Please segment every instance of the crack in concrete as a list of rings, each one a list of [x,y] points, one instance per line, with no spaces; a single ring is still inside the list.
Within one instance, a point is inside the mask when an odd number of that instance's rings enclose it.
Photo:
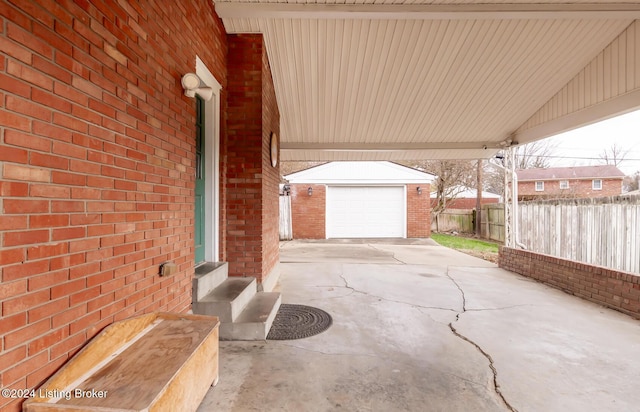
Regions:
[[[436,307],[428,307],[424,308],[418,307],[417,309],[424,315],[428,317],[432,322],[448,327],[448,326],[450,322],[442,321],[436,319],[427,311],[434,310],[442,310],[446,311],[457,312],[457,311],[451,309],[447,309]]]
[[[453,277],[449,274],[449,270],[447,267],[447,271],[446,275],[456,287],[459,291],[461,295],[462,299],[462,312],[458,311],[458,315],[456,317],[456,321],[460,320],[459,319],[460,314],[461,314],[467,311],[466,306],[466,298],[465,294],[463,290]]]
[[[467,310],[466,305],[466,297],[464,291],[454,278],[449,273],[448,267],[446,275],[448,277],[461,293],[462,301],[462,311],[457,313],[455,321],[448,324],[449,328],[454,335],[472,345],[488,360],[490,369],[491,369],[493,376],[493,387],[494,391],[508,409],[513,412],[518,412],[506,399],[500,388],[498,380],[498,372],[494,364],[492,357],[475,342],[469,338],[463,335],[454,327],[453,323],[459,321],[460,316],[468,311],[480,311],[482,310],[471,309]],[[525,306],[523,305],[515,305],[518,306]],[[486,309],[489,310],[496,310],[494,309]]]
[[[453,334],[463,340],[474,346],[489,362],[489,366],[493,374],[493,384],[494,390],[504,404],[509,410],[513,412],[518,412],[506,399],[500,388],[497,377],[498,373],[493,361],[492,357],[485,351],[476,343],[470,339],[463,335],[458,332],[453,325],[453,322],[449,323],[449,327]]]
[[[344,287],[351,290],[355,292],[356,290],[352,287],[350,287],[348,282],[344,275],[344,273],[340,273],[339,275],[341,279],[342,279],[344,283]]]
[[[394,303],[407,305],[413,308],[418,309],[428,309],[448,311],[457,312],[455,309],[439,307],[428,306],[424,306],[402,301],[395,300],[376,295],[356,289],[350,286],[347,280],[342,273],[339,275],[345,283],[344,287],[353,291],[353,293],[357,293],[384,301]]]
[[[439,307],[431,306],[424,306],[406,302],[390,299],[385,298],[379,296],[357,291],[358,293],[362,293],[368,296],[374,297],[384,301],[394,303],[407,305],[413,308],[418,309],[438,310],[455,312],[458,313],[458,311],[454,309],[448,308]]]
[[[342,289],[346,289],[350,291],[344,295],[335,296],[331,296],[319,298],[309,299],[310,303],[312,301],[320,301],[328,299],[335,299],[347,297],[357,292],[351,288],[347,288],[343,286],[316,286],[314,287],[321,288],[327,288]]]
[[[391,258],[403,265],[406,265],[407,263],[397,258],[396,257],[394,252],[389,252],[387,253],[391,253]],[[367,246],[377,251],[383,252],[387,252],[387,251],[380,249],[371,244],[367,244]]]
[[[469,311],[480,311],[501,310],[524,306],[533,306],[527,304],[507,306],[507,307],[479,309],[467,309],[467,304],[465,292],[460,285],[449,273],[449,267],[447,267],[445,275],[456,287],[460,293],[462,300],[462,306],[461,310],[457,310],[449,308],[423,306],[401,301],[386,298],[358,290],[350,285],[343,272],[339,274],[345,286],[316,286],[319,287],[327,287],[344,288],[352,291],[346,295],[330,297],[324,299],[342,298],[357,293],[384,301],[389,302],[406,305],[421,311],[424,310],[439,310],[455,312],[456,316],[454,321],[447,323],[438,321],[432,318],[428,313],[426,314],[433,322],[448,326],[452,333],[457,337],[474,346],[489,362],[489,367],[492,372],[493,378],[493,390],[505,406],[512,412],[519,412],[506,399],[500,388],[498,380],[498,372],[490,355],[475,342],[469,338],[463,335],[455,328],[454,323],[459,321],[461,315]],[[281,345],[297,349],[311,352],[327,356],[355,356],[370,357],[406,366],[414,366],[373,354],[341,353],[330,353],[280,342]],[[475,385],[486,387],[485,385],[448,372],[444,372],[457,378]],[[408,264],[395,257],[395,253],[391,253],[391,257],[402,265]],[[368,246],[380,252],[381,250],[368,243]]]

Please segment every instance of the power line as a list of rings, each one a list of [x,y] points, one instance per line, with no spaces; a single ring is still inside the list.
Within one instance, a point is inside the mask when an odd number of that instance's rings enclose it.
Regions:
[[[600,157],[584,157],[566,156],[544,155],[535,155],[533,154],[528,156],[538,158],[548,158],[565,159],[588,160],[601,160],[599,161],[605,160],[604,158]],[[640,158],[622,158],[624,159],[620,159],[620,161],[640,161]]]

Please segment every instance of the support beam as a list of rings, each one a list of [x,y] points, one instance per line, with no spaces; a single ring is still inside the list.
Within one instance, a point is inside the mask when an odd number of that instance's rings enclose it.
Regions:
[[[344,151],[351,151],[364,152],[368,151],[381,152],[407,151],[424,150],[463,150],[465,149],[495,151],[506,147],[508,143],[504,142],[457,142],[443,143],[435,142],[431,143],[427,142],[419,143],[319,143],[281,142],[281,150],[307,150],[337,152]]]
[[[558,118],[547,121],[537,126],[531,128],[516,132],[513,138],[520,144],[523,144],[538,140],[571,130],[615,117],[640,109],[640,88],[627,93]]]
[[[476,187],[476,211],[475,228],[476,236],[481,237],[482,235],[481,230],[482,226],[482,203],[483,181],[483,159],[478,159],[477,164],[477,173],[476,180],[477,178]]]
[[[515,150],[511,148],[504,152],[504,197],[505,215],[504,219],[505,231],[505,239],[504,243],[506,247],[515,248],[516,237],[514,232],[515,220],[518,216],[514,216],[514,205],[518,203],[517,194],[517,182],[514,178],[515,174],[514,163],[515,165]]]
[[[509,147],[504,154],[504,173],[505,183],[504,187],[505,221],[505,247],[527,249],[525,245],[520,242],[519,237],[519,223],[518,200],[518,181],[515,167],[516,159],[516,151],[514,147]]]
[[[463,4],[429,5],[345,4],[293,4],[216,2],[215,8],[218,15],[223,19],[242,18],[303,19],[379,19],[402,20],[449,20],[518,19],[640,19],[640,4]]]

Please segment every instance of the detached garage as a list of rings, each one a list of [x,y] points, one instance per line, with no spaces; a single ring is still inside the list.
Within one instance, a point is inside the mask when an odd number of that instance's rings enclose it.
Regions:
[[[435,176],[390,162],[332,162],[285,176],[289,184],[293,238],[299,239],[352,238],[417,238],[430,236],[430,205],[429,200],[430,184]]]

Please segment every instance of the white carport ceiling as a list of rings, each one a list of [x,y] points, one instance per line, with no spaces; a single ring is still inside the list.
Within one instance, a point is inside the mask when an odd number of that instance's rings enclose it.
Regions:
[[[510,3],[465,0],[448,2],[392,1],[359,2],[352,4],[331,0],[325,2],[291,1],[249,3],[232,0],[216,2],[216,9],[229,33],[263,33],[271,67],[281,116],[282,160],[398,160],[437,158],[478,158],[492,156],[513,133],[636,19],[640,17],[640,5],[635,2],[626,3],[568,1],[514,1]]]

